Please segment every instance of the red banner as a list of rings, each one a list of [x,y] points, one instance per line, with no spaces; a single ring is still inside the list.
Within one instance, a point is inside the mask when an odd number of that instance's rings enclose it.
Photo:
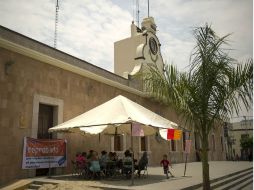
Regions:
[[[66,165],[66,140],[58,139],[35,139],[27,137],[24,138],[23,158],[22,169],[39,168],[60,167],[65,167]]]

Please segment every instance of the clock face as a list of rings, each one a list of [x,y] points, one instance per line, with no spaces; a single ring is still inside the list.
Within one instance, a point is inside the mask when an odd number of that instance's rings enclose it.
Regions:
[[[158,48],[156,40],[152,37],[149,39],[149,46],[151,51],[154,55],[157,54],[158,50]]]

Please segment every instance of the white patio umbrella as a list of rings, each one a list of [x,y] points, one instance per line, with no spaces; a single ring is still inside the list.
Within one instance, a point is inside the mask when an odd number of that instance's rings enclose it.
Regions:
[[[123,96],[120,95],[86,112],[74,118],[54,127],[50,128],[48,132],[53,132],[82,131],[86,133],[93,134],[97,134],[101,133],[106,134],[132,134],[133,127],[133,123],[138,123],[143,131],[145,136],[155,134],[159,128],[169,129],[167,128],[176,128],[177,124],[164,118],[157,114],[153,112],[134,102]],[[131,145],[133,150],[133,139]],[[133,183],[133,174],[132,176],[132,185]]]
[[[83,131],[92,134],[97,134],[102,132],[108,134],[115,134],[115,128],[117,127],[119,134],[131,134],[131,130],[128,124],[135,122],[140,123],[145,135],[151,135],[157,132],[156,128],[176,128],[177,124],[164,118],[157,114],[153,112],[134,102],[123,96],[120,95],[88,111],[74,118],[56,126],[49,129],[49,132],[71,131],[76,130],[73,128],[78,128]]]

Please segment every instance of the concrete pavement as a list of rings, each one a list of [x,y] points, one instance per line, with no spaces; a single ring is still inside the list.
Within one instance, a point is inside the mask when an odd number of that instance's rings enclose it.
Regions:
[[[57,183],[60,183],[62,188],[60,189],[65,189],[64,186],[72,187],[76,189],[90,189],[87,187],[100,187],[100,189],[125,189],[148,190],[154,190],[158,189],[171,190],[177,190],[201,183],[202,183],[202,166],[201,162],[195,162],[189,163],[187,165],[186,177],[183,177],[184,169],[184,163],[173,165],[172,171],[175,177],[174,178],[166,179],[166,176],[164,175],[161,167],[148,167],[149,174],[147,178],[135,178],[133,187],[130,180],[122,179],[118,179],[112,180],[108,179],[95,181],[95,180],[90,181],[81,179],[77,177],[73,177],[69,175],[65,176],[56,176],[49,179],[45,177],[39,178],[31,178],[26,180],[37,181],[45,181]],[[210,180],[217,178],[239,171],[249,168],[253,168],[253,162],[242,162],[220,161],[213,161],[209,162],[210,170]],[[243,189],[252,189],[253,184],[251,184]],[[10,189],[10,186],[3,189]]]

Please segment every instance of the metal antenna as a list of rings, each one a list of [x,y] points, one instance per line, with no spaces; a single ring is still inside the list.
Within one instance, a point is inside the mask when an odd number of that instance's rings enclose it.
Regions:
[[[55,26],[54,41],[54,48],[58,47],[57,46],[57,31],[58,19],[58,15],[59,7],[58,0],[57,0],[56,7],[55,22]]]
[[[148,18],[149,16],[149,7],[150,9],[149,4],[149,0],[148,1]]]
[[[139,7],[139,0],[136,0],[136,15],[137,25],[139,28],[139,12],[140,14]]]
[[[132,4],[133,8],[132,6],[133,10],[133,16],[132,14],[133,18],[133,23],[135,19],[135,0],[133,0]]]

